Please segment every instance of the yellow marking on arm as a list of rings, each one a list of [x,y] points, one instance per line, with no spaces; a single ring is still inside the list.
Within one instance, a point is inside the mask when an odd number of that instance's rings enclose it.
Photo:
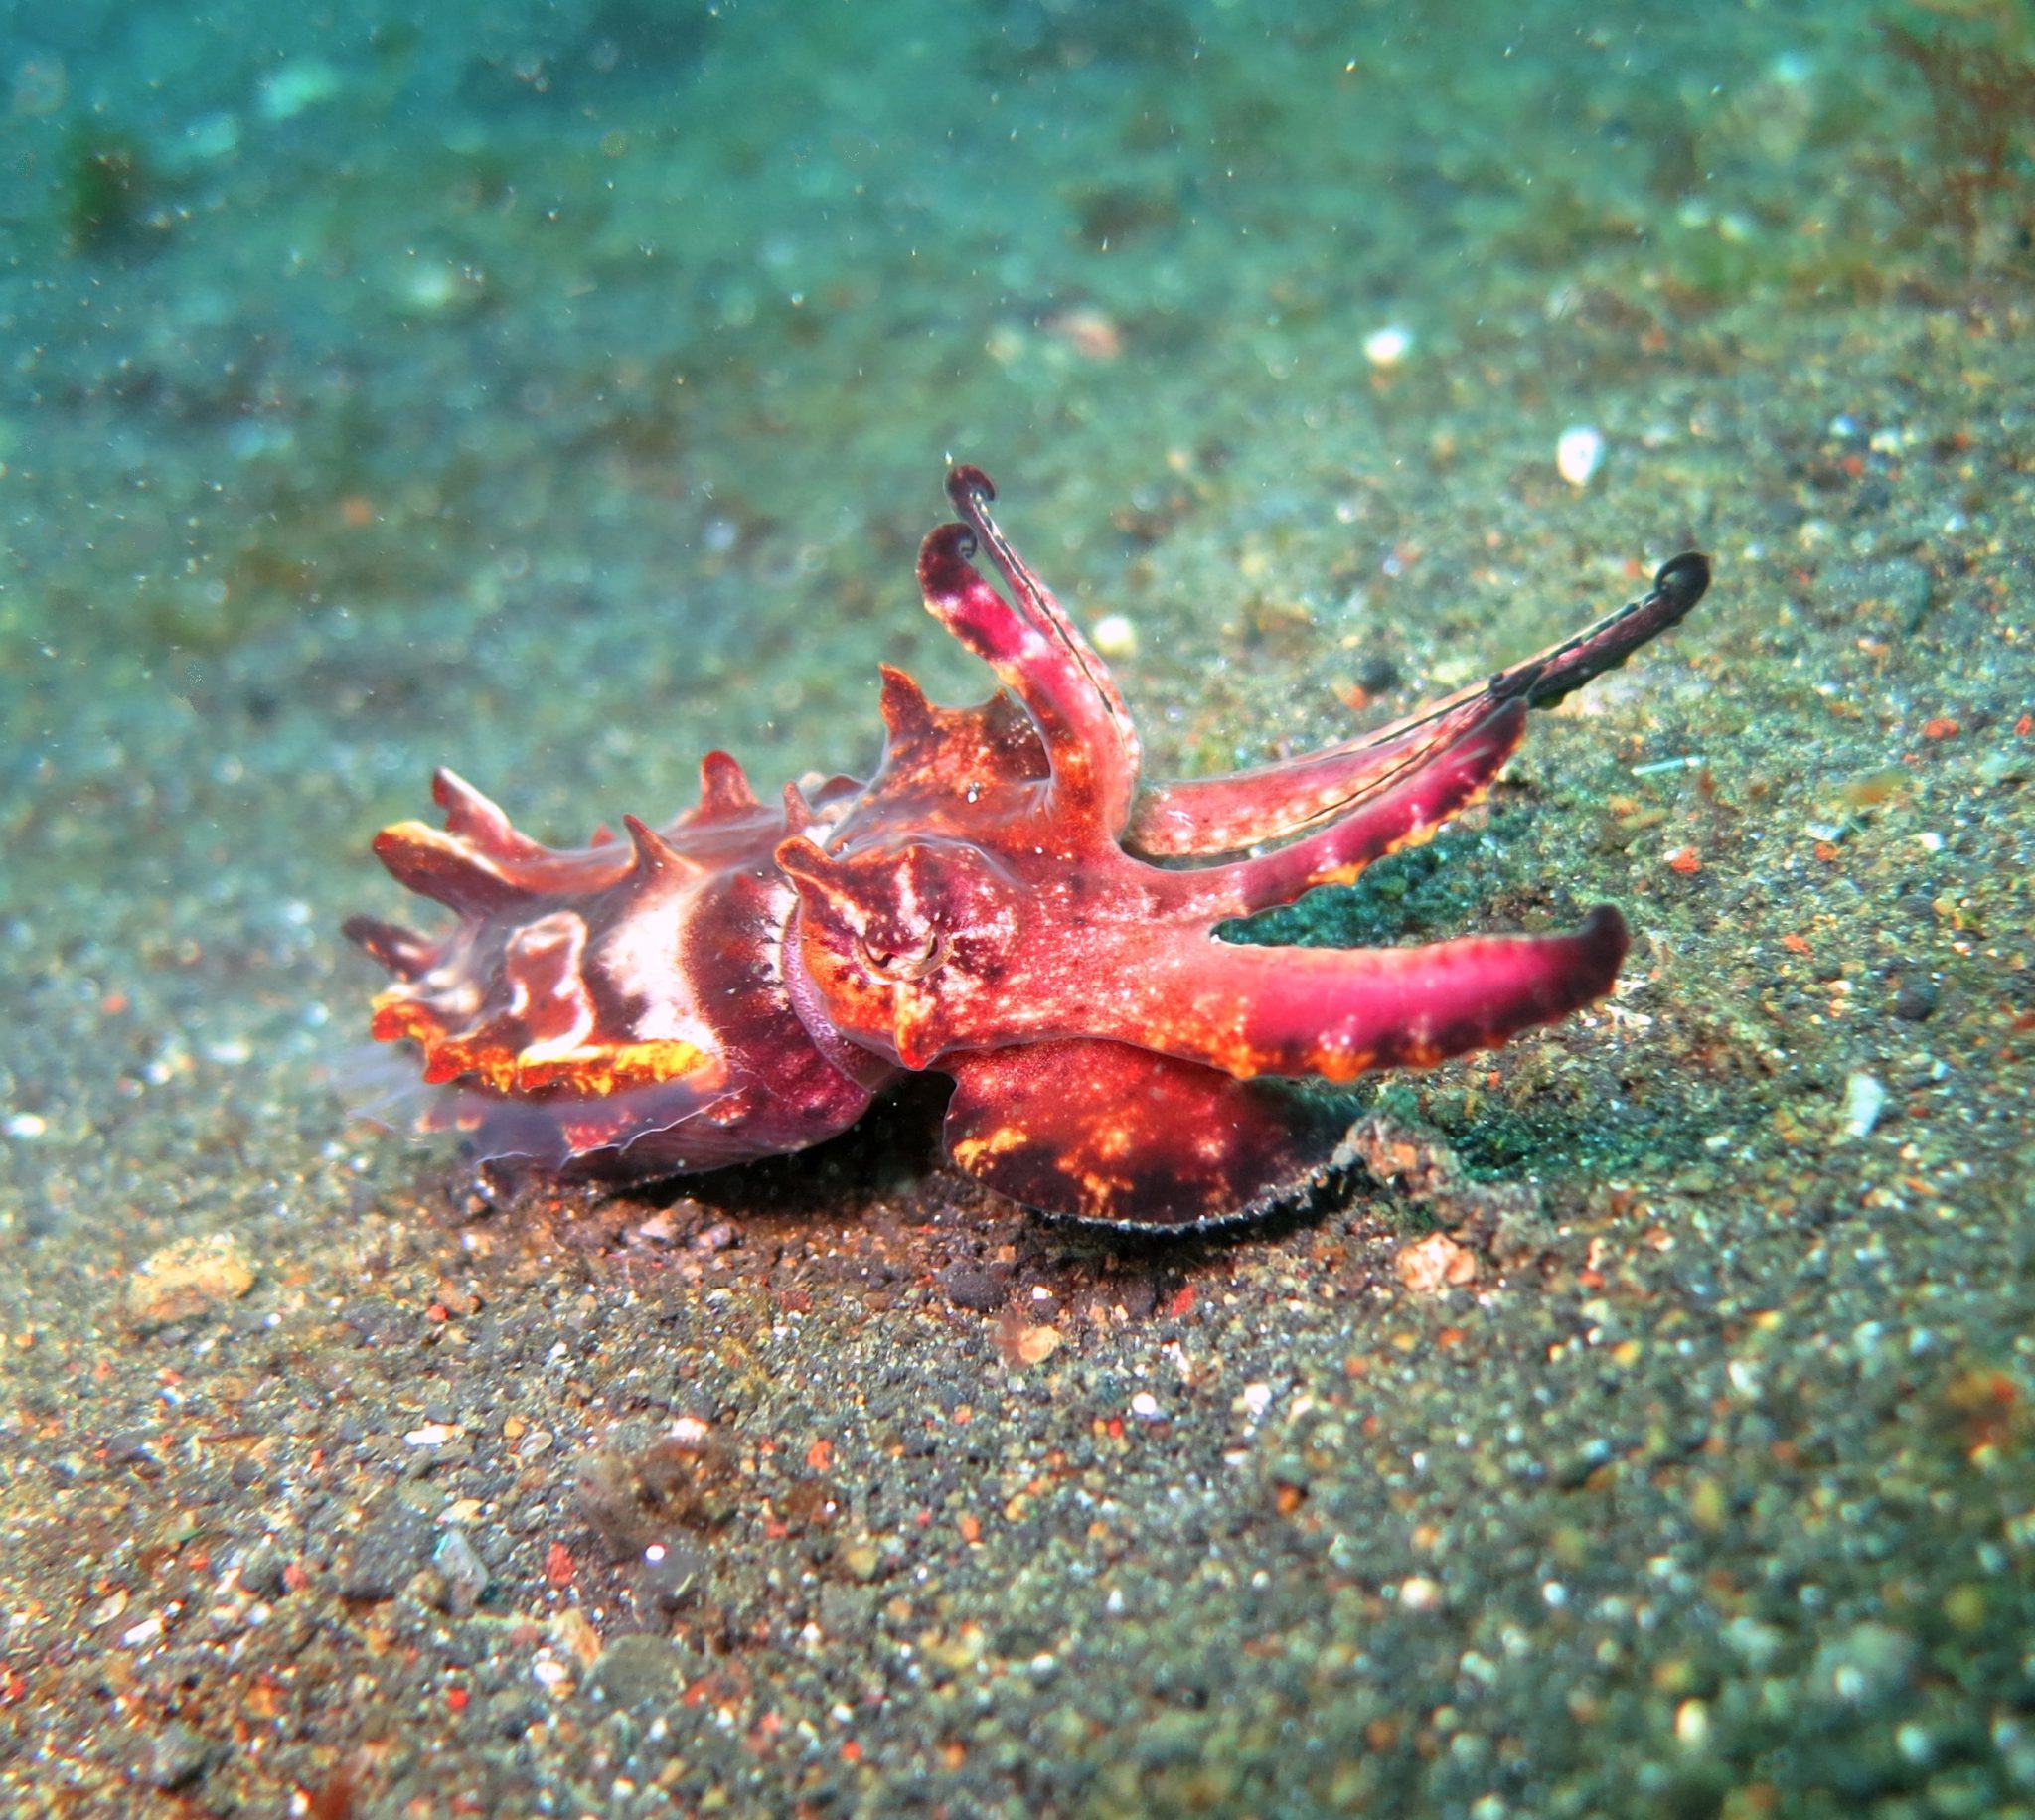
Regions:
[[[463,1037],[444,1034],[421,1006],[397,1000],[378,1008],[375,1032],[381,1040],[414,1039],[425,1051],[424,1080],[437,1084],[467,1077],[500,1095],[530,1095],[563,1089],[594,1099],[682,1078],[709,1091],[725,1083],[724,1057],[682,1040],[669,1039],[602,1046],[590,1045],[533,1060],[485,1032]]]
[[[983,1136],[964,1139],[952,1146],[953,1161],[965,1170],[972,1170],[979,1161],[990,1159],[1014,1149],[1019,1148],[1031,1140],[1029,1133],[1018,1127],[1005,1127]]]

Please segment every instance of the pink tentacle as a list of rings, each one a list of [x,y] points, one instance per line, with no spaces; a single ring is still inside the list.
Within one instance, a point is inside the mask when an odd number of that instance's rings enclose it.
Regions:
[[[1168,875],[1199,889],[1195,908],[1210,916],[1233,916],[1290,903],[1315,886],[1349,882],[1379,857],[1431,838],[1445,822],[1482,798],[1521,740],[1526,716],[1525,703],[1516,700],[1484,709],[1484,718],[1447,747],[1402,766],[1397,778],[1315,834],[1262,857],[1218,864],[1202,870]]]
[[[1338,743],[1301,757],[1208,779],[1148,785],[1139,797],[1124,837],[1126,849],[1142,856],[1214,858],[1293,836],[1341,816],[1427,762],[1492,709],[1489,699],[1464,703],[1443,719],[1423,722],[1382,741],[1369,737]]]
[[[959,465],[949,474],[948,491],[967,523],[938,528],[920,549],[919,579],[928,609],[970,649],[985,659],[1033,716],[1047,747],[1057,803],[1085,808],[1111,837],[1123,830],[1137,786],[1142,753],[1129,713],[1109,672],[1057,600],[1009,541],[987,509],[995,489],[981,470]],[[1011,587],[1016,603],[1008,602],[985,582],[969,560],[978,547],[986,549]]]
[[[1368,734],[1290,760],[1208,780],[1150,784],[1140,798],[1125,834],[1126,846],[1149,857],[1211,856],[1290,836],[1342,810],[1453,741],[1494,707],[1514,698],[1531,707],[1548,707],[1601,674],[1623,664],[1633,652],[1678,622],[1700,600],[1710,581],[1707,559],[1690,552],[1662,565],[1648,593],[1516,665]]]
[[[1604,905],[1574,933],[1542,937],[1476,937],[1419,947],[1346,951],[1248,946],[1211,942],[1196,953],[1157,952],[1134,992],[1102,993],[1084,1023],[1089,1031],[1209,1064],[1237,1077],[1315,1075],[1340,1082],[1374,1067],[1427,1067],[1477,1048],[1496,1045],[1523,1028],[1561,1018],[1608,991],[1629,944],[1625,924],[1616,909]]]

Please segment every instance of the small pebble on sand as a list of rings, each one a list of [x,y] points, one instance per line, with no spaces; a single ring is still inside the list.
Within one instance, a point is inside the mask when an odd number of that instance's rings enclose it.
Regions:
[[[123,1299],[125,1315],[136,1328],[147,1330],[213,1312],[247,1293],[255,1280],[254,1265],[232,1234],[198,1235],[170,1243],[147,1258],[128,1279]]]

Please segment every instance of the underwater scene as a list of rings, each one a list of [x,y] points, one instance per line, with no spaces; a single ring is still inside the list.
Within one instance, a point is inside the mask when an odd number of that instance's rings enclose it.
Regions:
[[[2026,0],[1420,8],[1343,0],[721,0],[13,2],[0,12],[0,1800],[8,1816],[2035,1816],[2035,8]]]

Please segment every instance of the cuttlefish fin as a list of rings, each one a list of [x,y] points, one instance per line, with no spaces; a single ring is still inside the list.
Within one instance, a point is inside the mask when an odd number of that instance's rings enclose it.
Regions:
[[[1071,1039],[943,1057],[938,1065],[958,1080],[943,1132],[954,1165],[1006,1196],[1042,1211],[1090,1221],[1150,1228],[1193,1227],[1252,1217],[1305,1198],[1328,1179],[1346,1115],[1326,1097],[1277,1080],[1240,1081],[1209,1067],[1104,1039]]]

